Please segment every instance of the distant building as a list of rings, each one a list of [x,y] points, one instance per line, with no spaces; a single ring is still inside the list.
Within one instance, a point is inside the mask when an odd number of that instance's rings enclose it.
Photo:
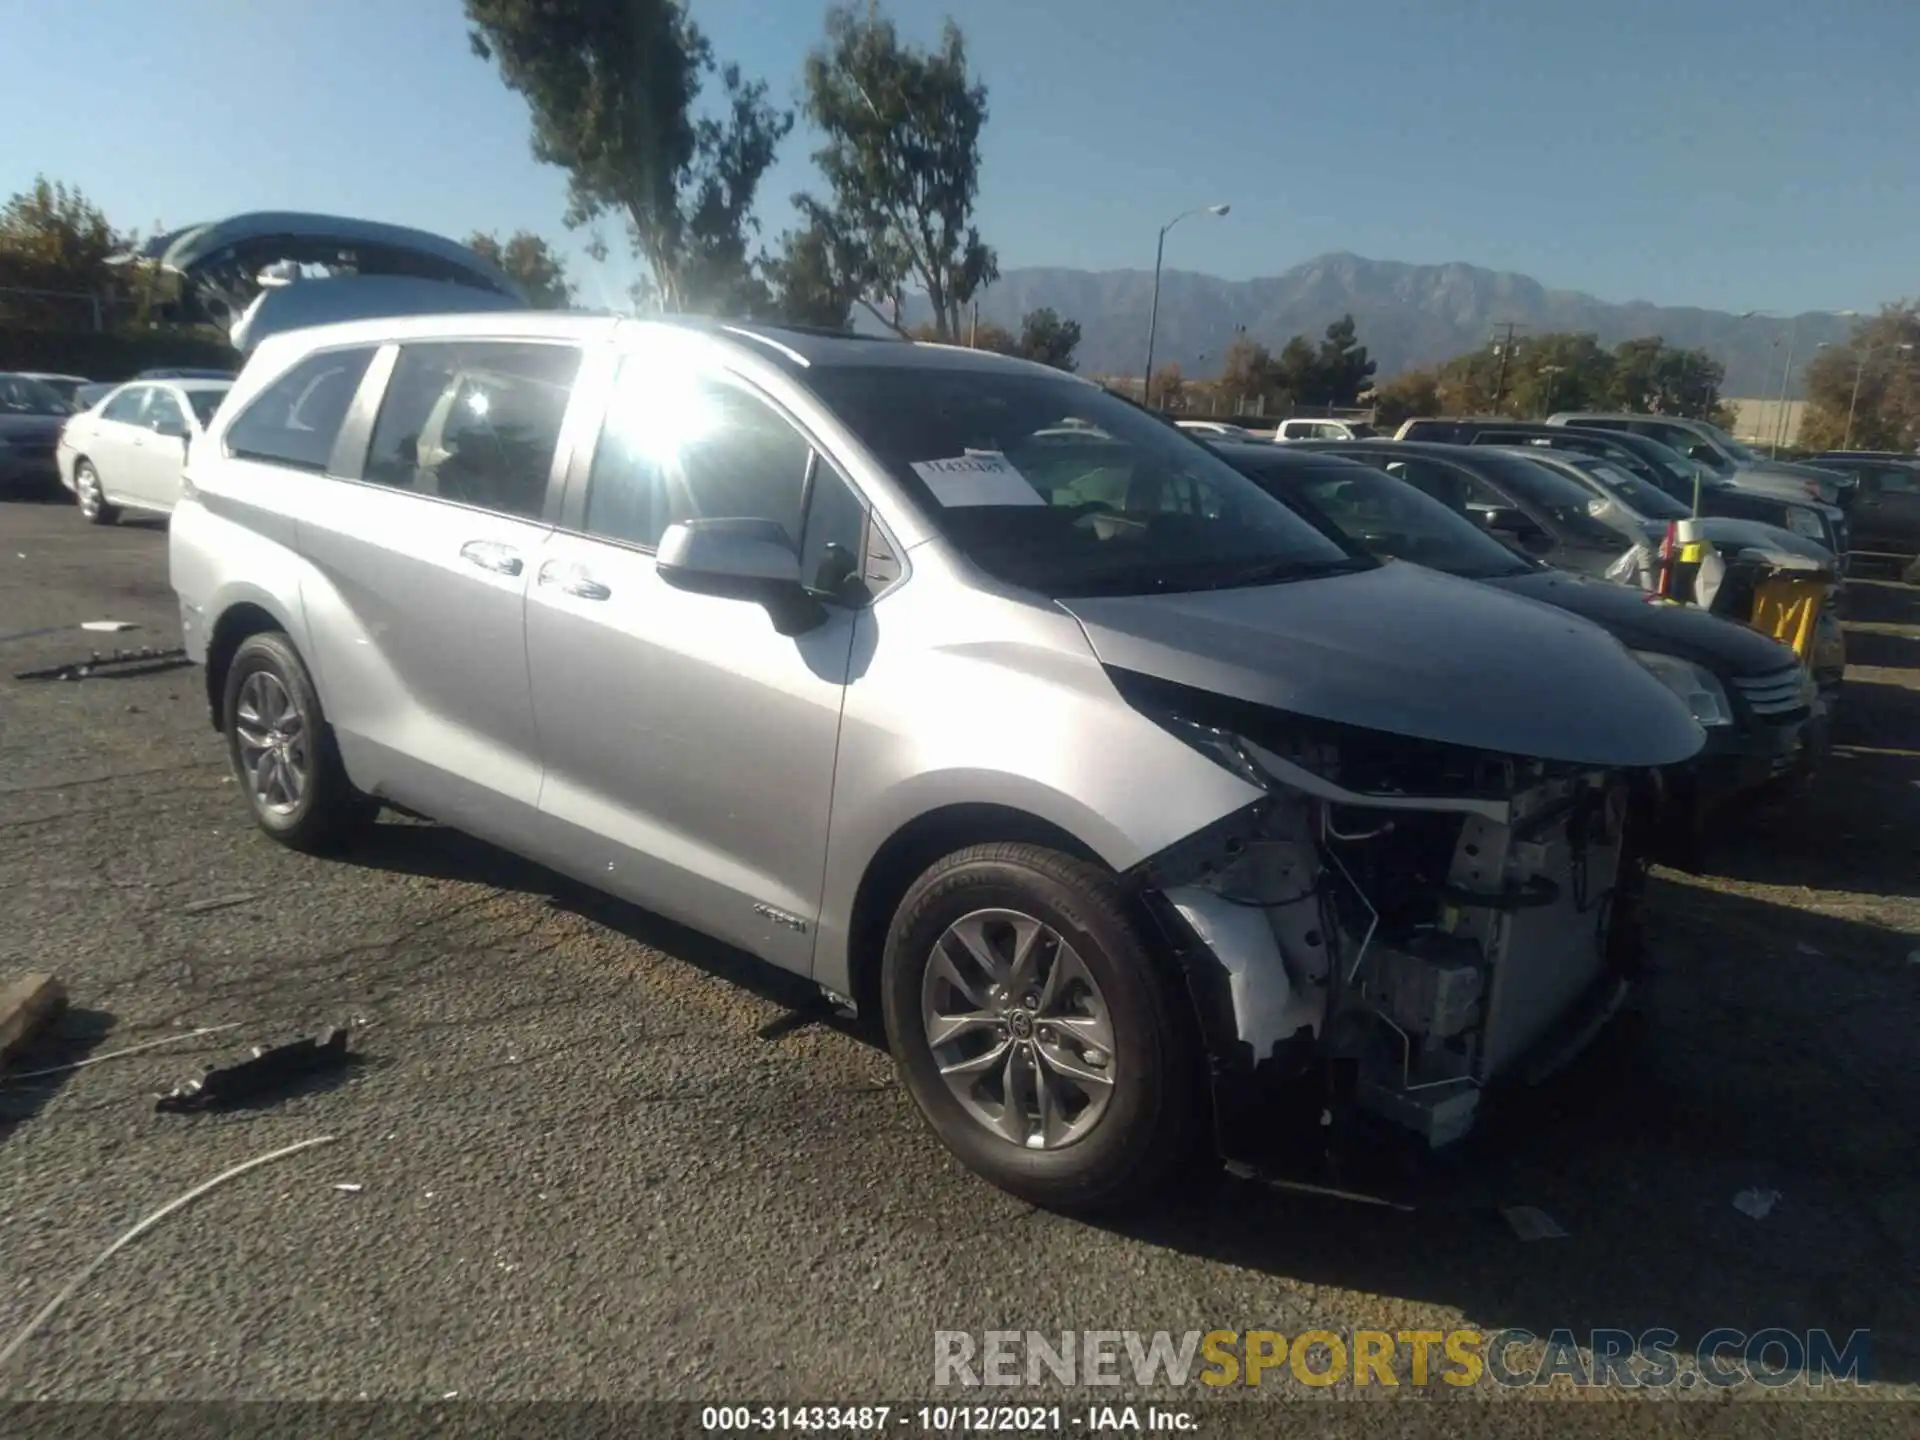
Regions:
[[[1750,445],[1793,447],[1797,444],[1807,409],[1806,400],[1789,400],[1783,404],[1777,399],[1753,399],[1729,398],[1724,402],[1734,408],[1736,416],[1733,432],[1735,438]]]

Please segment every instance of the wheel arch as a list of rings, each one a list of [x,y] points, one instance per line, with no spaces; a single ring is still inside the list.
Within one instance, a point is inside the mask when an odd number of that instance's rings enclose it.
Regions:
[[[270,632],[284,633],[298,654],[298,645],[290,625],[268,596],[248,593],[234,598],[222,608],[210,631],[203,673],[211,723],[216,732],[224,729],[224,700],[227,675],[234,656],[241,644],[253,635]]]
[[[1111,869],[1090,845],[1060,825],[1027,810],[1006,804],[969,802],[945,805],[919,814],[898,827],[873,853],[856,888],[848,925],[846,967],[852,998],[860,1014],[880,1024],[880,973],[888,929],[909,887],[936,861],[947,854],[983,843],[1030,843],[1054,849],[1105,869]]]

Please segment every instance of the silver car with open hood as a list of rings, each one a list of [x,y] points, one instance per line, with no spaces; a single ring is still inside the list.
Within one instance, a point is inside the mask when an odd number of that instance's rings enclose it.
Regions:
[[[1470,1128],[1482,1093],[1588,1026],[1616,992],[1634,931],[1633,799],[1647,772],[1693,755],[1704,739],[1682,702],[1604,632],[1564,612],[1410,565],[1378,562],[1327,537],[1173,427],[1071,375],[971,350],[766,327],[507,313],[369,320],[275,334],[258,346],[209,433],[195,441],[169,539],[182,623],[247,804],[268,834],[301,849],[346,844],[384,801],[470,831],[798,973],[883,1024],[907,1088],[937,1135],[980,1174],[1039,1203],[1076,1209],[1149,1194],[1199,1148],[1241,1155],[1297,1099],[1439,1146]]]

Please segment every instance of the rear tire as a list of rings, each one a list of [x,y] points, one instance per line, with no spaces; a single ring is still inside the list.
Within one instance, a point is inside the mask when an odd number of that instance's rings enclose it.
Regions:
[[[82,515],[89,523],[97,525],[114,525],[119,518],[119,508],[107,502],[96,470],[89,461],[79,460],[75,467],[75,499]]]
[[[226,674],[222,714],[232,772],[260,829],[291,849],[317,854],[337,849],[360,833],[376,817],[379,804],[353,787],[347,776],[312,680],[286,635],[266,631],[249,637],[238,646]]]
[[[1158,964],[1115,879],[1095,865],[1031,844],[992,844],[963,849],[937,862],[907,891],[891,926],[882,965],[882,1006],[891,1048],[902,1079],[930,1127],[964,1165],[1001,1188],[1043,1207],[1085,1213],[1136,1207],[1160,1196],[1172,1176],[1208,1139],[1195,1027],[1171,968]]]

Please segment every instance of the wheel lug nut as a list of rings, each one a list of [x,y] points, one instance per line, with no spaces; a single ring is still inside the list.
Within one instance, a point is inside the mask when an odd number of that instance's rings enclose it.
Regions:
[[[1024,997],[1023,1002],[1025,1008],[1034,1009],[1038,1007],[1039,1001],[1039,996],[1035,993],[1030,993]]]
[[[1041,1026],[1038,1032],[1039,1038],[1043,1041],[1051,1041],[1054,1037],[1054,1033],[1051,1027],[1047,1026]]]

